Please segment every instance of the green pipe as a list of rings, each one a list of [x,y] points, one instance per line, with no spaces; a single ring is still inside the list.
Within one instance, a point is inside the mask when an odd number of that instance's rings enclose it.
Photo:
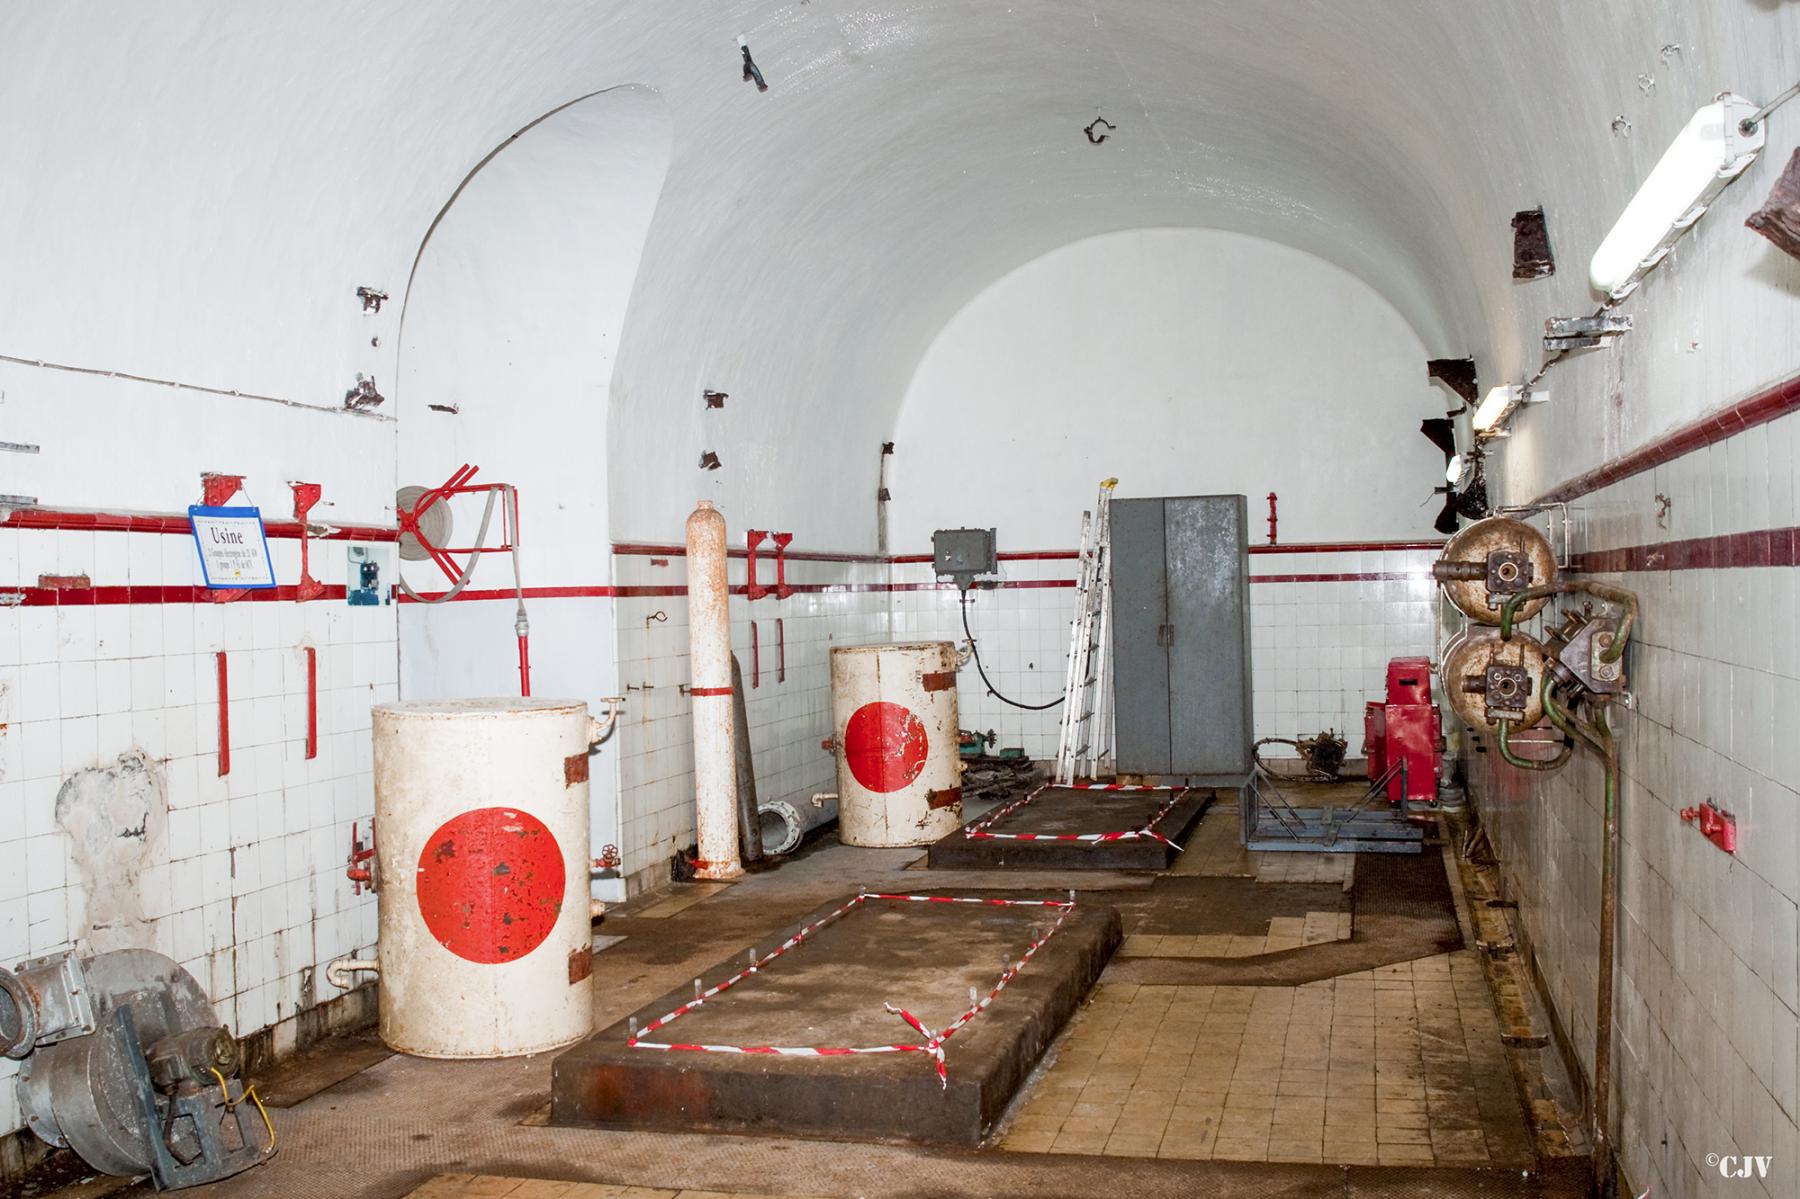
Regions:
[[[1614,1008],[1614,981],[1616,950],[1617,898],[1618,785],[1619,765],[1617,743],[1609,728],[1603,707],[1594,709],[1593,729],[1605,761],[1600,936],[1597,970],[1596,1033],[1592,1143],[1595,1192],[1605,1194],[1611,1181],[1610,1114]]]
[[[1602,662],[1611,663],[1620,660],[1636,622],[1638,611],[1637,595],[1629,590],[1591,582],[1562,582],[1529,588],[1510,596],[1503,605],[1500,626],[1500,635],[1503,641],[1511,638],[1518,605],[1531,600],[1560,594],[1585,593],[1606,602],[1621,605],[1625,610],[1614,643],[1599,656]]]
[[[1566,764],[1573,752],[1573,741],[1566,741],[1553,759],[1537,761],[1517,757],[1511,751],[1509,744],[1509,730],[1511,722],[1505,719],[1501,719],[1496,722],[1498,726],[1498,742],[1500,755],[1507,763],[1519,769],[1546,772],[1560,769]]]
[[[1554,689],[1547,687],[1545,691],[1545,710],[1554,725],[1568,737],[1578,738],[1603,756],[1607,753],[1598,733],[1570,715],[1564,713],[1555,700]]]

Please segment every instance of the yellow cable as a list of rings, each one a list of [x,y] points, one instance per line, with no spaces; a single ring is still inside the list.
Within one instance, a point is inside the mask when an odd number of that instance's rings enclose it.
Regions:
[[[265,1125],[269,1138],[268,1152],[273,1154],[276,1144],[276,1135],[271,1119],[253,1085],[245,1085],[242,1093],[236,1101],[231,1100],[225,1078],[216,1068],[208,1068],[218,1082],[225,1108],[232,1111],[243,1102],[244,1098],[249,1098],[255,1106]]]

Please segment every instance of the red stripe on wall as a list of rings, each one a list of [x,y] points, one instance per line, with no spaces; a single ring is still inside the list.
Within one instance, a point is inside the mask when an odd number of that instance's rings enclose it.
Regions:
[[[24,607],[207,603],[215,592],[200,586],[101,586],[82,589],[66,589],[35,587],[0,589],[0,604]],[[296,586],[283,585],[272,589],[250,590],[233,602],[290,602],[299,600]],[[342,601],[346,599],[346,588],[342,585],[326,585],[317,598]]]
[[[795,550],[790,548],[783,556],[789,561],[807,561],[876,564],[884,564],[892,560],[879,555],[841,552]],[[614,543],[611,550],[615,555],[626,556],[686,557],[686,546],[678,544],[641,543]],[[748,557],[747,549],[740,547],[729,547],[727,552],[730,558],[744,559]],[[773,561],[775,554],[772,548],[759,551],[758,558]]]
[[[1681,427],[1633,451],[1555,486],[1529,503],[1526,507],[1541,508],[1579,498],[1731,437],[1746,430],[1800,410],[1800,376],[1795,376],[1751,397]]]
[[[1687,539],[1575,554],[1572,570],[1587,574],[1732,568],[1789,567],[1800,565],[1800,527],[1796,527]]]
[[[1425,579],[1432,577],[1429,570],[1405,572],[1355,572],[1331,573],[1254,575],[1249,578],[1249,583],[1310,583],[1375,581]]]
[[[1366,552],[1412,551],[1416,550],[1437,551],[1443,547],[1443,540],[1395,540],[1381,541],[1317,542],[1248,546],[1248,552],[1252,554]],[[786,558],[795,560],[904,565],[927,564],[934,562],[932,554],[905,554],[887,556],[788,550]],[[680,545],[637,543],[614,543],[613,553],[624,556],[685,557],[685,547]],[[1001,551],[995,556],[1001,562],[1076,560],[1079,555],[1077,550],[1059,549],[1055,550]],[[746,550],[735,548],[728,551],[732,558],[747,558]]]
[[[191,527],[187,515],[109,513],[38,508],[12,510],[0,523],[0,528],[39,529],[56,529],[81,531],[131,532],[191,536]],[[328,533],[312,533],[311,540],[392,542],[398,539],[398,529],[357,525],[333,525]],[[264,521],[266,536],[279,539],[298,539],[302,532],[297,521],[276,519]]]
[[[1290,544],[1252,544],[1247,550],[1251,554],[1365,552],[1440,551],[1445,543],[1442,539],[1434,540],[1294,543]]]

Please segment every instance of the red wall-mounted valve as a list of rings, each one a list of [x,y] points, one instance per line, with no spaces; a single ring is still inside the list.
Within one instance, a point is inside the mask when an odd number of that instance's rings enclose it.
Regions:
[[[1701,833],[1723,851],[1735,855],[1737,847],[1737,828],[1735,818],[1732,814],[1716,807],[1709,802],[1704,802],[1696,808],[1685,808],[1680,810],[1680,818],[1687,823],[1695,824]]]
[[[365,847],[358,836],[358,824],[353,822],[350,853],[347,861],[346,876],[353,884],[353,893],[359,896],[366,885],[372,892],[378,888],[373,861],[377,852],[374,843],[375,832],[372,822],[370,842]]]

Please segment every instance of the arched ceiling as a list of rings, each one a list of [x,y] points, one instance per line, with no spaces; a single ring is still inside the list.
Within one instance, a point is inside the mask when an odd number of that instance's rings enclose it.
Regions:
[[[1510,277],[1510,213],[1545,201],[1566,267],[1554,295],[1571,312],[1588,303],[1579,266],[1661,146],[1694,106],[1722,87],[1775,90],[1800,24],[1786,0],[1544,0],[1501,4],[1432,0],[785,0],[549,0],[504,6],[481,0],[377,6],[345,0],[288,4],[193,0],[162,5],[15,4],[0,15],[0,150],[11,184],[0,191],[0,352],[274,394],[334,407],[357,372],[393,378],[392,312],[365,319],[352,295],[358,284],[401,290],[429,222],[480,158],[542,113],[598,88],[640,83],[665,97],[673,127],[673,159],[642,261],[615,375],[612,440],[615,535],[669,537],[695,497],[715,495],[738,522],[798,529],[805,544],[866,548],[874,515],[827,498],[872,492],[875,452],[931,335],[979,288],[1021,263],[1080,236],[1145,225],[1211,225],[1280,240],[1338,263],[1385,294],[1435,354],[1472,352],[1504,371],[1525,363],[1538,310],[1521,310]],[[761,94],[739,77],[737,36],[744,34],[771,87]],[[1081,131],[1099,113],[1118,127],[1097,147]],[[733,394],[724,413],[702,413],[703,386]],[[693,465],[703,447],[719,451],[725,469],[701,476]],[[1612,114],[1631,116],[1639,138],[1611,133]]]

